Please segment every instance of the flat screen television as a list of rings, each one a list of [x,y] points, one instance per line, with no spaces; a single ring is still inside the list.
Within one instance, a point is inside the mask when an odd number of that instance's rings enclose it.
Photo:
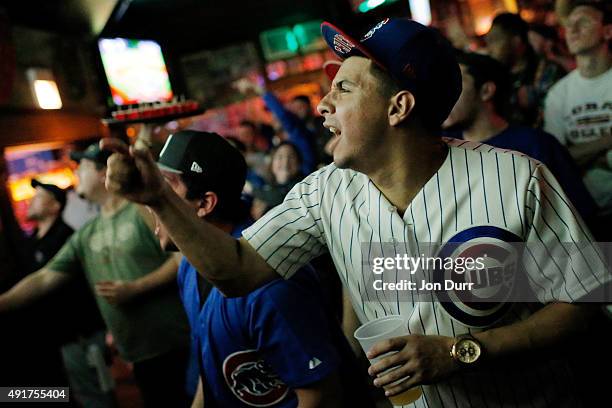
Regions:
[[[155,41],[147,40],[136,40],[120,38],[103,38],[98,40],[98,45],[104,69],[110,88],[113,101],[117,106],[149,102],[168,101],[174,97],[170,82],[167,69],[160,46]]]

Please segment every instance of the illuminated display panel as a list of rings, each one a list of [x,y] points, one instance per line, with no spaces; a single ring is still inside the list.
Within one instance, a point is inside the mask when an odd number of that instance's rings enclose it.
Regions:
[[[100,39],[98,44],[105,73],[110,87],[113,100],[116,105],[124,105],[148,102],[169,101],[174,97],[170,82],[167,69],[160,46],[156,42],[148,40],[132,40],[120,38]]]
[[[351,6],[354,12],[365,13],[380,6],[389,4],[394,3],[399,0],[350,0]]]
[[[260,34],[260,42],[264,56],[267,61],[272,61],[291,57],[297,55],[299,44],[297,39],[290,27],[281,27],[265,31]]]

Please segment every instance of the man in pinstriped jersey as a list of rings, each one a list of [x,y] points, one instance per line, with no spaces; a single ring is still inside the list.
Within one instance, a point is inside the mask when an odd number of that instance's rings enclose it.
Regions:
[[[135,149],[129,152],[116,141],[106,140],[103,145],[118,152],[109,159],[108,189],[150,206],[167,228],[176,244],[201,274],[228,296],[240,296],[281,275],[288,278],[304,263],[328,250],[362,323],[391,313],[406,316],[410,334],[376,344],[367,355],[371,358],[396,350],[369,368],[374,377],[391,367],[400,367],[377,377],[374,383],[391,396],[417,385],[424,385],[424,396],[413,404],[420,407],[580,406],[570,372],[564,359],[542,353],[560,345],[584,328],[597,309],[573,303],[610,280],[610,275],[591,242],[591,237],[551,173],[542,164],[523,155],[472,142],[442,140],[437,131],[461,93],[461,76],[452,50],[435,32],[411,20],[385,19],[358,41],[325,22],[321,30],[330,47],[344,60],[318,110],[325,118],[325,124],[336,136],[333,147],[334,163],[308,176],[289,193],[285,201],[244,232],[242,241],[235,243],[212,226],[198,221],[164,183],[150,156]],[[522,259],[528,284],[539,304],[494,303],[485,307],[431,294],[421,298],[401,297],[396,289],[371,294],[371,271],[363,268],[362,255],[384,245],[405,246],[406,252],[418,256],[432,243],[440,243],[437,254],[452,253],[457,246],[483,243],[483,239],[499,253],[511,242],[536,243],[548,251],[558,251],[559,243],[580,243],[579,249],[567,253],[568,263],[557,262],[554,256],[526,256]]]

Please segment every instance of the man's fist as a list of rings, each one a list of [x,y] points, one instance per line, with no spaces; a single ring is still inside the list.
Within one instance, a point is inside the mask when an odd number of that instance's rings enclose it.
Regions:
[[[153,205],[160,199],[166,184],[164,179],[149,151],[130,147],[119,139],[104,138],[100,143],[100,148],[115,152],[109,158],[107,164],[107,170],[105,186],[109,192],[122,196],[131,201],[146,205]]]

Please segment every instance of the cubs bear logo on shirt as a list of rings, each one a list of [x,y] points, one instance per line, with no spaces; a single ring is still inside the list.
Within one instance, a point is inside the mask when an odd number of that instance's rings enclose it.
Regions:
[[[229,355],[225,360],[223,366],[223,375],[228,386],[236,397],[245,404],[257,407],[267,407],[276,404],[284,399],[287,395],[289,391],[287,386],[264,360],[257,354],[256,350],[244,350]]]

